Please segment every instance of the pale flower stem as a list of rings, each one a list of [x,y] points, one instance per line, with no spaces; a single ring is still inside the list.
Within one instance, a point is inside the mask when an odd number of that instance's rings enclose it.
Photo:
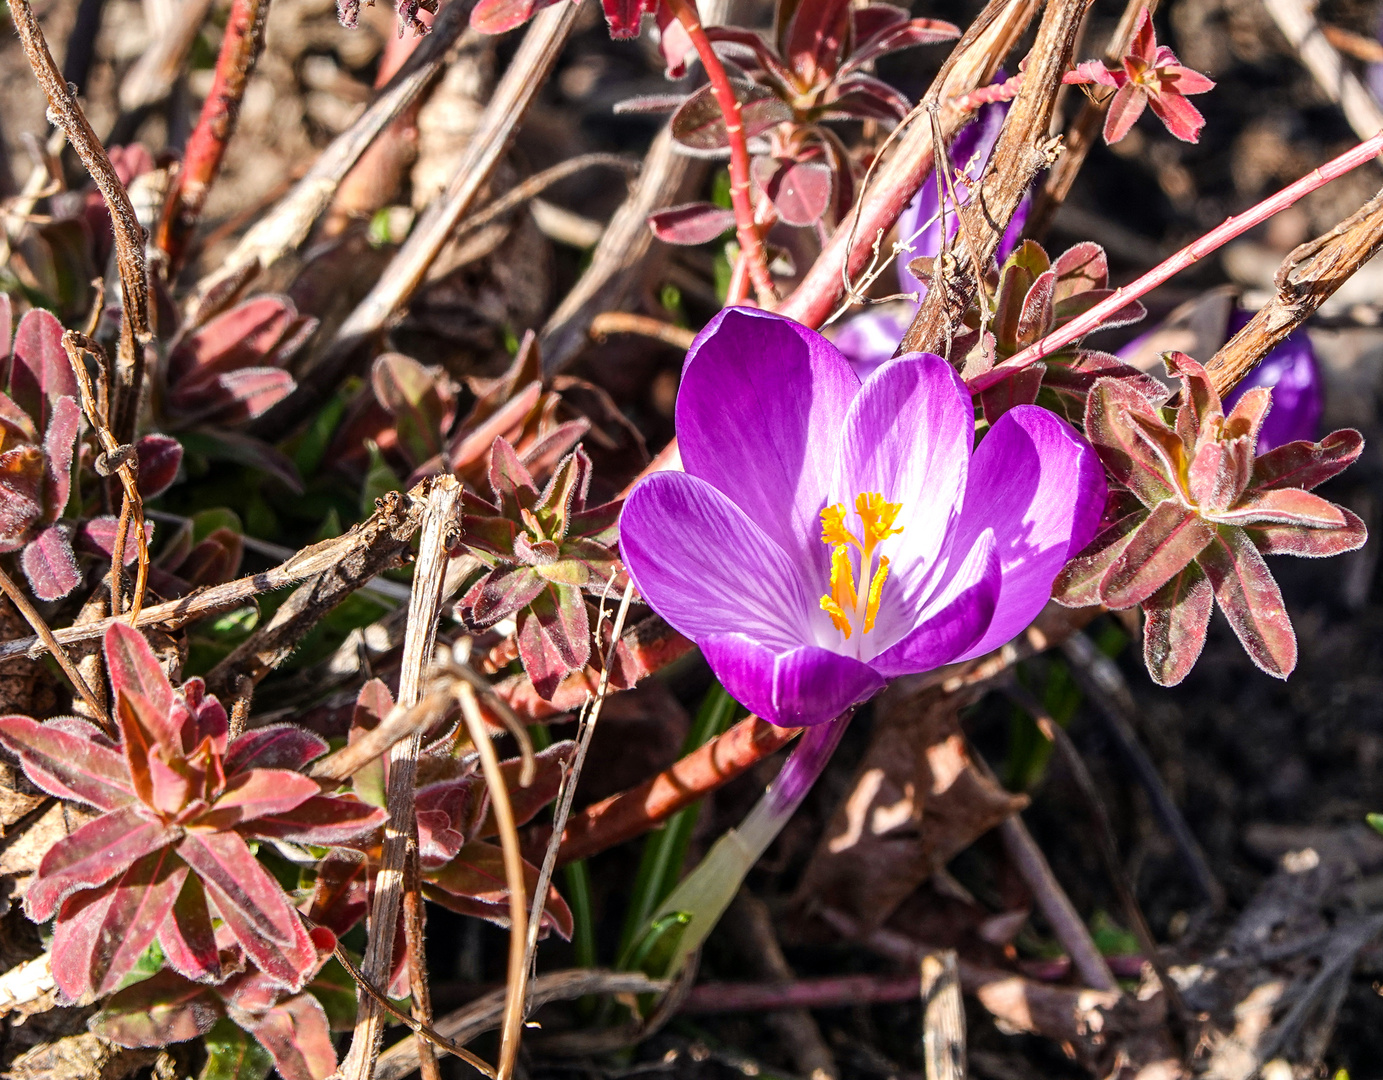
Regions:
[[[650,917],[649,926],[670,915],[680,913],[690,916],[667,976],[673,977],[691,953],[700,947],[732,901],[748,873],[796,811],[829,760],[844,733],[854,708],[832,721],[806,729],[777,776],[739,827],[726,833]]]

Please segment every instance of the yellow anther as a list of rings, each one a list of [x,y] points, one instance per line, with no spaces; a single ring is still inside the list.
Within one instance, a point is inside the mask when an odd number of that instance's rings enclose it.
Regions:
[[[889,574],[889,560],[885,557],[881,557],[879,566],[869,586],[865,618],[862,632],[867,633],[873,629],[877,617],[883,586]]]
[[[902,527],[893,528],[893,524],[902,508],[902,503],[888,503],[880,493],[861,493],[856,500],[856,508],[863,526],[863,547],[867,552],[884,539],[902,532]]]
[[[830,617],[836,629],[842,633],[847,641],[851,637],[852,630],[848,618],[838,603],[829,596],[823,595],[820,599],[820,606]]]
[[[842,544],[857,543],[854,536],[846,529],[844,522],[847,511],[844,502],[824,507],[820,514],[822,525],[822,541],[833,549]]]
[[[833,550],[830,575],[831,597],[840,609],[853,609],[857,606],[858,600],[854,584],[848,543],[840,543]]]

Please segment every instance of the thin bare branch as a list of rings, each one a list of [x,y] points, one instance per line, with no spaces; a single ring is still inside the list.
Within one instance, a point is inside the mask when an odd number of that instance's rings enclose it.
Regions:
[[[0,588],[52,652],[63,671],[94,716],[99,719],[107,732],[114,735],[115,729],[110,717],[100,700],[95,696],[66,652],[56,640],[42,617],[28,600],[24,593],[4,571],[0,569]]]

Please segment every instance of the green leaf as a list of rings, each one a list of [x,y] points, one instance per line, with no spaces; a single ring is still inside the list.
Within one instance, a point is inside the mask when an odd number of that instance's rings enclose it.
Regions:
[[[1370,813],[1366,815],[1366,822],[1377,831],[1383,835],[1383,814],[1377,813]]]
[[[267,1050],[228,1019],[222,1018],[204,1038],[208,1058],[198,1080],[264,1080],[273,1066],[273,1058]]]

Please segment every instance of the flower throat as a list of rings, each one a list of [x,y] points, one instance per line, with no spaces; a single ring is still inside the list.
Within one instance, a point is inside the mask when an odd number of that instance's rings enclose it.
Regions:
[[[887,503],[881,493],[859,493],[854,502],[861,526],[859,536],[846,528],[845,519],[848,512],[844,503],[826,506],[821,512],[822,541],[832,549],[830,580],[831,591],[820,598],[820,606],[830,617],[835,627],[849,640],[855,630],[867,635],[874,627],[883,587],[889,573],[889,560],[881,555],[875,570],[874,559],[876,548],[882,541],[903,531],[902,527],[893,528],[893,524],[902,508],[902,503]],[[851,553],[852,547],[858,554],[858,576]]]

